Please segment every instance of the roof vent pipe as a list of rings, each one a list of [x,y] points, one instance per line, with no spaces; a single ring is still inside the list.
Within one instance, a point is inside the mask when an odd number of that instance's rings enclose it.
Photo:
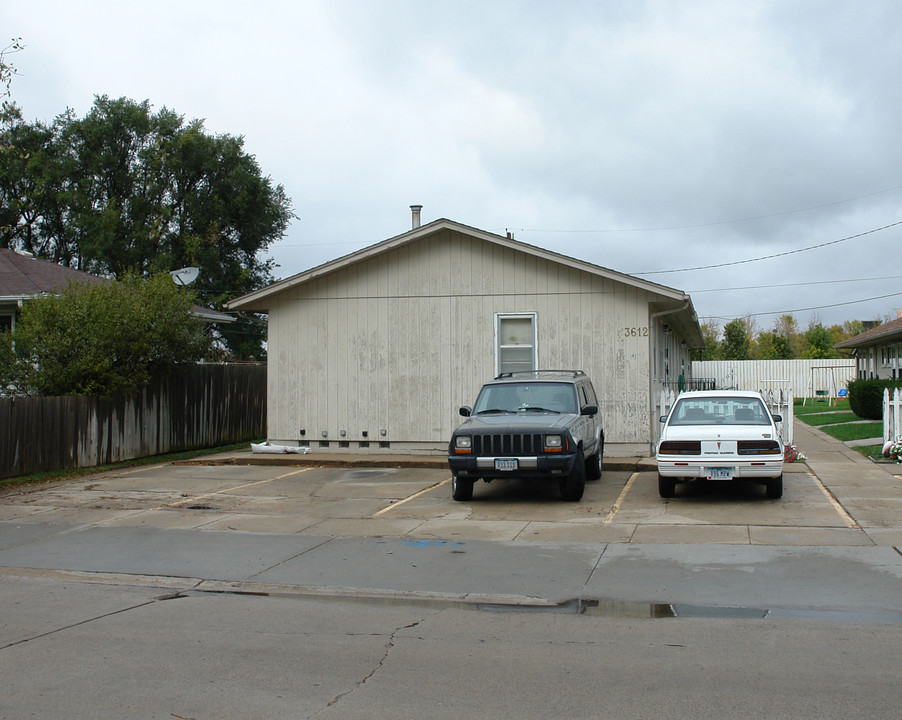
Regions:
[[[422,205],[411,205],[410,207],[412,215],[412,229],[416,229],[420,227],[421,223],[421,215]]]

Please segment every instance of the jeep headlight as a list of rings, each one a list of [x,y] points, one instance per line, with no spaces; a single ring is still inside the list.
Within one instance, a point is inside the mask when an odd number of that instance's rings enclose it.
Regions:
[[[460,435],[455,437],[455,452],[461,454],[466,454],[472,452],[472,436]]]
[[[560,435],[545,435],[545,452],[562,452],[563,444],[563,437]]]

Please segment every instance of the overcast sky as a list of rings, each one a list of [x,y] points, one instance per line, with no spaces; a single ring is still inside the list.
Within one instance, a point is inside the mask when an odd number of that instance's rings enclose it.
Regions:
[[[96,95],[123,96],[204,120],[208,132],[241,135],[265,174],[284,187],[299,218],[270,250],[284,278],[410,229],[410,204],[423,204],[423,223],[444,217],[525,242],[689,292],[702,320],[754,315],[759,329],[769,329],[779,313],[793,312],[800,325],[883,318],[902,305],[902,4],[899,0],[593,0],[307,0],[104,2],[31,0],[2,3],[0,38],[21,37],[26,49],[12,58],[19,72],[11,89],[27,120],[50,120],[69,106],[84,117]]]

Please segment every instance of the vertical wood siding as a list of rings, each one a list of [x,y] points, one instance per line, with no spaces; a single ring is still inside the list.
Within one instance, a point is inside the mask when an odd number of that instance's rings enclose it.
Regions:
[[[86,396],[0,398],[0,477],[13,477],[43,471],[75,467],[89,467],[160,454],[215,446],[259,438],[265,434],[265,409],[266,365],[201,365],[150,386],[140,394],[107,400]]]
[[[649,443],[648,337],[624,337],[620,329],[648,326],[648,297],[644,291],[570,267],[447,230],[302,284],[278,296],[270,306],[268,436],[275,442],[308,441],[314,447],[327,440],[331,449],[344,442],[355,449],[362,440],[377,448],[380,442],[426,444],[442,448],[459,422],[458,406],[472,403],[482,383],[495,375],[495,313],[533,312],[537,313],[539,367],[584,369],[592,378],[598,392],[608,442]]]

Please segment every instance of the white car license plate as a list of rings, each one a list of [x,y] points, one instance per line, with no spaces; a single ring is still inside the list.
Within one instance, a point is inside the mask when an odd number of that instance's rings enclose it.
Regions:
[[[707,475],[707,479],[712,480],[728,480],[732,479],[732,468],[726,467],[710,467],[706,469]]]
[[[518,460],[515,458],[495,458],[495,469],[501,471],[514,471],[518,470]]]

